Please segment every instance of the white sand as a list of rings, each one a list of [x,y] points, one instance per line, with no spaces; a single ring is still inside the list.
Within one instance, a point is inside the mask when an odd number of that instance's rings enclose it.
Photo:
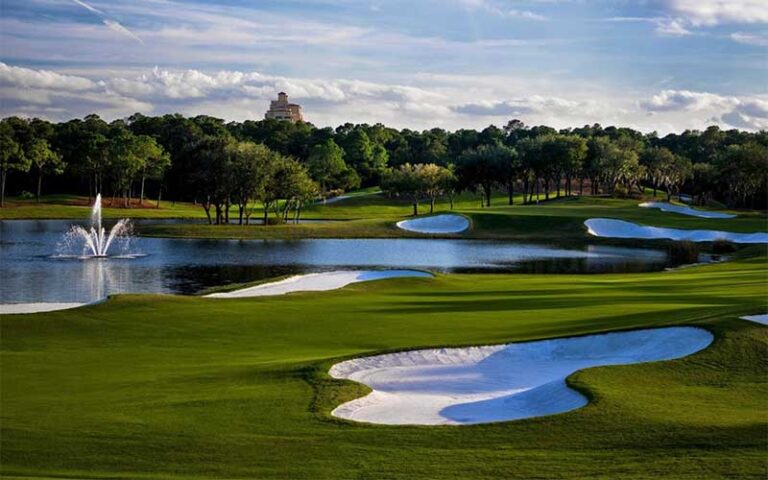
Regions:
[[[719,212],[698,210],[687,206],[676,205],[664,202],[646,202],[639,204],[640,207],[647,208],[657,208],[664,212],[678,213],[679,214],[704,218],[717,219],[724,219],[735,218],[736,215]]]
[[[39,302],[37,303],[26,303],[4,304],[0,304],[0,315],[5,314],[20,314],[46,312],[70,309],[80,307],[87,304],[83,303],[59,303]]]
[[[349,270],[318,273],[292,276],[283,280],[259,285],[230,292],[215,293],[205,296],[212,298],[237,298],[263,296],[278,295],[301,291],[324,291],[337,289],[353,283],[401,277],[432,277],[430,273],[413,270]]]
[[[334,378],[347,379],[368,385],[373,391],[367,396],[342,404],[332,412],[333,416],[351,420],[382,424],[471,424],[504,421],[561,413],[581,407],[588,403],[586,397],[566,386],[565,377],[578,370],[595,366],[629,364],[673,359],[683,357],[701,350],[712,342],[713,336],[707,330],[691,327],[671,327],[493,346],[418,350],[353,359],[334,365],[329,372]]]
[[[687,240],[697,242],[706,242],[721,239],[737,243],[768,243],[768,233],[761,232],[751,233],[738,233],[714,230],[688,230],[640,225],[630,222],[615,219],[595,218],[584,222],[589,234],[601,237],[621,238],[656,239]]]
[[[409,231],[428,234],[457,233],[463,232],[470,227],[470,223],[468,219],[460,215],[450,214],[442,214],[438,215],[401,221],[396,224],[398,228]]]
[[[768,314],[759,314],[757,315],[752,315],[740,317],[741,318],[745,320],[751,321],[765,325],[768,325]]]

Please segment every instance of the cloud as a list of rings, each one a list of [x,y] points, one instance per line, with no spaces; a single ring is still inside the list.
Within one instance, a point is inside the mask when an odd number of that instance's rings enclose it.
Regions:
[[[730,35],[730,39],[736,42],[744,44],[757,46],[764,47],[768,47],[768,35],[762,34],[753,33],[735,32]]]
[[[699,111],[714,108],[726,108],[733,105],[736,100],[734,97],[727,97],[715,94],[703,92],[696,92],[685,90],[665,90],[647,100],[640,102],[640,106],[646,110],[652,112],[677,111],[681,110],[690,111]]]
[[[512,18],[539,21],[547,20],[548,17],[531,11],[507,8],[492,0],[459,0],[459,3],[465,8],[469,10],[476,10],[483,11],[492,15],[504,18]]]
[[[102,11],[80,0],[71,0],[76,4],[84,8],[98,16],[104,25],[110,29],[121,34],[128,36],[139,42],[142,46],[144,43],[142,39],[136,35],[130,30],[117,21],[109,17]]]
[[[289,93],[291,99],[303,105],[306,119],[320,126],[333,126],[343,123],[383,123],[398,128],[482,128],[491,123],[502,124],[511,118],[519,118],[529,125],[543,124],[561,128],[597,123],[632,127],[644,131],[678,131],[688,128],[705,128],[713,117],[719,124],[753,130],[767,127],[768,121],[768,99],[764,96],[733,96],[685,90],[666,90],[638,99],[625,89],[596,85],[586,89],[572,85],[565,91],[555,79],[537,76],[535,87],[530,78],[501,76],[420,74],[411,78],[411,85],[346,79],[305,78],[271,75],[262,72],[230,70],[205,71],[193,69],[177,70],[156,67],[139,73],[109,71],[90,77],[8,65],[0,61],[0,116],[14,115],[35,116],[61,121],[95,112],[107,119],[123,118],[136,112],[148,114],[180,113],[191,116],[205,114],[235,121],[262,118],[270,100],[281,90]]]
[[[46,70],[37,70],[12,66],[0,62],[0,85],[7,86],[12,86],[33,89],[54,89],[74,92],[92,90],[96,85],[94,82],[86,78],[68,75],[64,75],[54,72]]]
[[[665,90],[647,100],[639,102],[640,107],[651,113],[699,113],[715,120],[727,126],[750,130],[768,129],[768,99],[760,96],[727,96],[704,92],[695,92],[684,90]]]
[[[684,16],[693,26],[711,26],[730,23],[768,23],[768,9],[765,0],[667,0],[667,7],[677,15]]]
[[[665,36],[685,36],[693,34],[685,25],[685,22],[680,19],[659,19],[655,21],[656,25],[655,32],[660,35]]]
[[[484,101],[453,106],[452,110],[460,114],[482,116],[519,116],[536,112],[539,113],[545,112],[554,113],[569,113],[580,107],[580,103],[556,97],[547,97],[536,95],[529,97],[519,98],[500,101]]]

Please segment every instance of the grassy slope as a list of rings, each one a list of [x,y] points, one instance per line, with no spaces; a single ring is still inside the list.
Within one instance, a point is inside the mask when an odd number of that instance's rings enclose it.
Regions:
[[[637,275],[451,275],[428,279],[404,279],[358,284],[337,292],[295,294],[283,297],[225,300],[186,297],[122,296],[86,309],[2,318],[2,468],[3,474],[135,478],[211,477],[224,478],[570,478],[766,478],[768,327],[736,320],[737,315],[765,310],[766,257],[668,272]],[[358,385],[333,381],[323,373],[338,358],[387,350],[425,346],[492,343],[617,329],[685,323],[707,326],[718,335],[714,346],[688,359],[642,365],[592,369],[575,374],[570,381],[595,399],[587,408],[560,415],[515,422],[467,427],[395,427],[362,425],[332,419],[327,413],[337,404],[363,392]]]
[[[472,219],[474,227],[472,231],[459,235],[435,235],[431,236],[474,238],[504,238],[524,240],[577,240],[586,238],[583,220],[595,217],[617,218],[649,225],[691,229],[724,229],[736,232],[768,231],[768,220],[764,212],[736,212],[740,217],[733,219],[705,219],[636,207],[639,201],[588,197],[556,200],[535,205],[521,205],[521,196],[516,197],[516,205],[508,207],[506,195],[498,194],[493,200],[493,208],[480,208],[478,199],[469,193],[457,197],[453,212],[466,215]],[[371,189],[353,193],[353,198],[325,205],[320,204],[308,207],[301,217],[311,219],[346,220],[338,222],[272,226],[265,228],[257,225],[245,226],[232,225],[212,226],[201,224],[168,224],[140,227],[142,235],[194,238],[329,238],[418,237],[423,235],[401,231],[394,226],[395,222],[411,215],[411,208],[408,202],[389,199],[379,195],[371,195]],[[66,196],[50,196],[44,204],[36,204],[32,201],[10,201],[8,207],[0,210],[0,219],[29,218],[88,218],[87,198]],[[162,208],[104,208],[105,217],[161,218],[166,217],[201,218],[205,216],[202,207],[184,203],[175,204],[163,203]],[[439,201],[435,213],[450,212],[448,201]],[[428,205],[422,205],[421,213],[428,213]]]
[[[425,235],[430,237],[499,238],[525,240],[584,240],[587,236],[583,223],[587,218],[602,217],[616,218],[650,225],[689,229],[721,229],[738,232],[768,231],[768,220],[763,212],[740,212],[738,219],[707,219],[663,212],[656,209],[638,208],[638,200],[628,200],[586,197],[555,200],[537,205],[521,205],[507,206],[504,198],[497,198],[492,208],[479,208],[477,200],[464,195],[456,204],[453,213],[464,214],[472,219],[473,229],[469,232],[457,235]],[[148,235],[176,237],[219,238],[311,238],[416,237],[426,236],[400,230],[394,224],[408,215],[411,209],[407,204],[377,196],[363,196],[324,206],[316,206],[304,212],[304,218],[322,218],[348,221],[273,226],[266,228],[258,226],[161,225],[142,228],[142,233]],[[438,203],[435,213],[446,213],[450,211],[447,203]]]
[[[91,206],[87,197],[70,195],[48,195],[42,197],[41,203],[37,203],[33,200],[21,200],[17,198],[7,198],[5,207],[0,209],[0,219],[87,219],[90,215]],[[203,207],[184,202],[175,203],[162,201],[159,208],[156,208],[156,200],[145,200],[145,206],[140,208],[136,205],[129,209],[118,207],[113,208],[109,206],[111,199],[105,199],[102,213],[104,218],[121,218],[125,217],[138,218],[205,218]],[[138,203],[138,199],[133,199],[134,203]]]

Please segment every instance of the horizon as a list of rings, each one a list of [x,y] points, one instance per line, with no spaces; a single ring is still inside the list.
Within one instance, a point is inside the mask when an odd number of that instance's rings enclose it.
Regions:
[[[635,5],[630,2],[559,0],[500,1],[486,0],[355,2],[347,0],[305,0],[258,3],[230,0],[216,3],[145,0],[117,5],[103,0],[5,0],[2,18],[0,68],[0,113],[60,121],[95,113],[109,121],[138,112],[151,117],[175,112],[186,116],[209,115],[229,121],[261,120],[271,101],[281,89],[303,108],[305,120],[319,127],[356,123],[382,124],[399,129],[481,129],[516,117],[528,125],[547,125],[559,129],[596,124],[621,126],[662,135],[715,126],[752,131],[768,128],[767,37],[768,10],[757,0],[722,1],[656,0]]]

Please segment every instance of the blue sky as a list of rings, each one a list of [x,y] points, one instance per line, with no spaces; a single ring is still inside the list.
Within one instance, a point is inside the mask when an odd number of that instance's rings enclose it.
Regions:
[[[380,122],[400,128],[480,128],[518,117],[526,123],[565,127],[596,123],[624,125],[663,133],[713,125],[751,129],[768,128],[768,8],[763,0],[648,0],[644,1],[560,0],[277,0],[273,1],[69,0],[0,0],[0,114],[66,119],[96,112],[111,120],[139,111],[146,114],[179,112],[190,115],[209,114],[232,120],[262,117],[270,98],[282,89],[304,107],[306,119],[321,126],[352,122]]]

